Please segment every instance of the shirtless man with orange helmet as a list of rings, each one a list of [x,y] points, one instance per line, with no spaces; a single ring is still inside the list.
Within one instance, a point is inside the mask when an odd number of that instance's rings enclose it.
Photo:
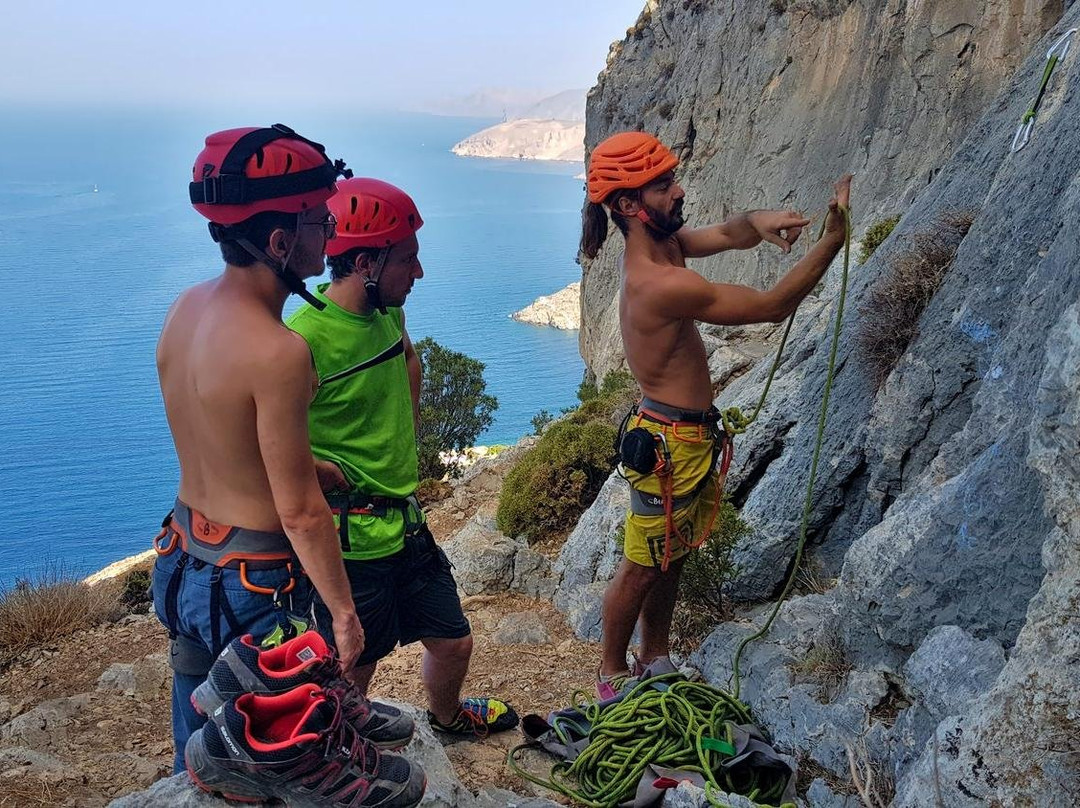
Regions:
[[[620,326],[627,362],[644,395],[627,426],[647,430],[650,447],[655,436],[656,468],[626,471],[633,493],[625,527],[624,558],[606,591],[603,608],[603,652],[598,685],[601,697],[610,696],[652,664],[669,665],[669,634],[681,570],[687,554],[707,538],[720,498],[715,472],[719,433],[706,352],[696,323],[727,325],[784,321],[817,284],[845,242],[846,224],[840,208],[849,206],[850,174],[837,181],[823,238],[772,288],[765,290],[708,281],[686,266],[686,259],[712,255],[730,249],[750,249],[767,240],[788,253],[809,221],[796,211],[752,211],[703,228],[685,227],[682,212],[684,192],[674,176],[679,159],[655,137],[642,132],[623,132],[605,139],[592,150],[587,171],[588,198],[580,249],[588,258],[595,258],[608,234],[608,214],[625,237],[619,298]],[[641,644],[634,671],[628,667],[626,655],[633,630],[640,618]]]

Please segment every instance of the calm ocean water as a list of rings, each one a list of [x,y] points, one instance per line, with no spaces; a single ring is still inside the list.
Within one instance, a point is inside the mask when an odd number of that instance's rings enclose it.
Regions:
[[[175,494],[178,471],[156,383],[153,353],[164,312],[181,289],[220,272],[220,255],[185,198],[190,166],[207,132],[231,126],[273,123],[265,117],[153,113],[60,113],[25,111],[8,116],[0,133],[0,469],[0,587],[55,563],[80,574],[147,548]],[[358,175],[372,175],[401,185],[415,197],[426,223],[419,236],[425,274],[407,303],[408,328],[414,340],[427,336],[485,362],[488,389],[500,399],[497,421],[479,442],[512,442],[530,430],[530,418],[543,407],[552,410],[571,404],[583,370],[575,334],[509,321],[509,313],[580,278],[575,256],[582,190],[572,165],[461,159],[449,153],[450,145],[491,121],[384,114],[366,119],[285,119],[301,133],[325,143],[332,157],[343,156]]]

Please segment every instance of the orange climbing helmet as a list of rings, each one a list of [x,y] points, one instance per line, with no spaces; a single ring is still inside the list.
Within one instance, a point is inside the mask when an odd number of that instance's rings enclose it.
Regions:
[[[601,203],[615,190],[640,188],[678,165],[679,159],[653,135],[642,132],[622,132],[610,136],[597,145],[591,153],[587,174],[588,197],[590,202]]]
[[[298,213],[327,201],[333,192],[337,176],[351,177],[342,160],[330,161],[322,145],[304,138],[282,123],[266,128],[247,127],[222,131],[207,136],[204,148],[195,160],[189,196],[194,208],[222,230],[263,212]]]
[[[357,247],[376,248],[388,248],[418,231],[424,223],[410,195],[395,186],[377,179],[356,177],[338,183],[336,192],[327,203],[336,221],[335,238],[327,243],[326,250],[328,256],[337,256]]]

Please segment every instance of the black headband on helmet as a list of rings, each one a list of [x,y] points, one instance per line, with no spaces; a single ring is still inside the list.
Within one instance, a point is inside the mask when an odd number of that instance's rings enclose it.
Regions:
[[[189,197],[192,204],[210,204],[237,205],[296,195],[332,186],[338,177],[351,178],[352,172],[341,159],[332,161],[325,155],[325,147],[300,135],[284,124],[276,124],[271,127],[252,130],[237,140],[227,154],[216,177],[206,176],[201,180],[189,183]],[[326,162],[318,167],[298,172],[270,177],[250,178],[245,175],[245,168],[248,161],[259,149],[279,139],[297,140],[313,147],[321,154]],[[203,167],[206,175],[213,171],[213,166],[209,164]]]

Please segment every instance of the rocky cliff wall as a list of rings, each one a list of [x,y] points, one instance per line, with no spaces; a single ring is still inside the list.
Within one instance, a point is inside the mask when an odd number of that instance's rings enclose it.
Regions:
[[[638,129],[654,132],[677,151],[683,162],[678,176],[687,191],[686,214],[691,224],[711,223],[739,210],[786,206],[821,213],[832,181],[846,171],[856,172],[854,202],[864,228],[877,213],[900,213],[927,187],[1022,58],[1063,12],[1063,0],[652,0],[623,42],[613,44],[609,62],[587,100],[586,151],[615,130]],[[596,261],[583,261],[582,353],[589,367],[599,378],[622,361],[614,299],[619,279],[614,265],[623,243],[615,230]],[[768,284],[792,263],[773,249],[723,255],[694,263],[708,278],[755,284]]]
[[[1066,30],[1080,26],[1080,3],[1071,2],[1047,36],[1034,43],[1018,70],[1004,80],[951,158],[943,159],[927,186],[914,188],[900,224],[869,262],[853,272],[821,467],[812,503],[809,564],[818,570],[816,589],[786,602],[769,638],[751,647],[744,665],[743,695],[779,744],[821,775],[807,795],[812,808],[852,805],[840,786],[848,779],[848,751],[896,785],[895,806],[1060,806],[1080,802],[1080,519],[1078,515],[1080,424],[1080,241],[1074,229],[1080,218],[1080,64],[1075,47],[1054,75],[1028,147],[1011,155],[1012,134],[1040,84],[1049,45]],[[820,294],[804,304],[762,417],[738,442],[729,489],[755,533],[736,554],[740,571],[731,592],[747,604],[774,599],[793,559],[822,390],[838,272],[834,266]],[[914,322],[913,338],[881,379],[864,349],[861,336],[890,327],[871,302],[930,234],[954,257],[929,303]],[[613,563],[602,552],[574,546],[578,558],[598,558],[584,580],[566,573],[571,558],[556,564],[564,579],[555,597],[584,635],[597,632],[596,598]],[[717,627],[692,661],[716,684],[728,683],[735,646],[763,620],[768,605],[746,606],[737,621]],[[764,385],[768,363],[759,363],[720,392],[720,405],[751,405]],[[617,505],[616,480],[582,521],[601,535]],[[894,159],[916,163],[927,142],[921,138]],[[859,4],[832,3],[833,25]],[[1017,7],[1016,31],[1034,10]],[[952,227],[958,215],[971,222],[969,229]],[[918,13],[929,14],[935,4],[921,3]],[[821,666],[833,681],[820,682]]]

